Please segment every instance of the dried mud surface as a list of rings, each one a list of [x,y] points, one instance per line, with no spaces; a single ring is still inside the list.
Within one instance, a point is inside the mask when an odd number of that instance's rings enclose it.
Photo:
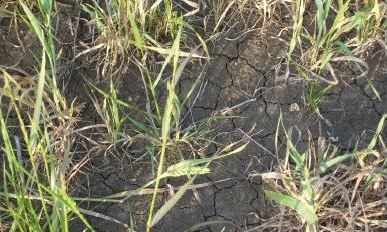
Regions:
[[[367,132],[373,131],[382,114],[387,112],[387,60],[383,53],[368,59],[371,71],[369,75],[380,94],[382,101],[376,100],[367,81],[363,79],[350,79],[354,75],[349,68],[342,75],[344,82],[334,88],[324,99],[320,108],[321,115],[333,124],[330,126],[305,106],[304,101],[307,82],[300,78],[294,78],[286,81],[276,78],[276,72],[280,69],[286,53],[286,45],[277,38],[281,28],[279,24],[262,31],[256,30],[239,37],[240,33],[229,33],[212,46],[212,61],[206,69],[198,97],[191,111],[190,120],[195,121],[216,114],[239,116],[225,121],[216,131],[225,135],[217,138],[219,143],[227,144],[244,136],[248,131],[252,133],[251,141],[246,149],[241,153],[213,163],[211,167],[213,173],[196,178],[195,184],[208,183],[208,186],[189,191],[155,227],[153,231],[182,231],[202,222],[220,220],[228,223],[207,226],[199,231],[220,231],[224,226],[226,231],[245,231],[259,225],[271,216],[273,204],[264,197],[260,178],[248,178],[251,173],[269,171],[274,165],[274,140],[280,112],[283,116],[285,126],[298,129],[300,135],[296,141],[299,148],[304,149],[309,139],[308,130],[314,140],[321,136],[327,138],[344,150],[352,149],[362,132],[366,131],[363,141],[367,140]],[[99,150],[95,151],[76,178],[78,188],[74,190],[74,195],[83,196],[104,196],[138,188],[151,178],[150,164],[133,166],[132,155],[137,148],[128,146],[113,154],[104,154]],[[150,202],[151,194],[132,197],[124,203],[84,203],[83,207],[127,223],[132,216],[137,231],[144,231]],[[89,123],[98,121],[93,113],[93,105],[80,83],[80,79],[94,74],[82,68],[71,74],[73,83],[67,88],[68,96],[85,105],[83,109],[83,121]],[[119,93],[121,97],[136,104],[140,107],[144,106],[144,91],[135,86],[130,78],[122,80],[122,88]],[[91,224],[99,231],[128,231],[122,225],[96,217],[88,216]],[[188,75],[179,82],[178,90],[180,97],[184,95],[195,80]],[[3,40],[1,48],[3,53],[13,57],[23,52],[8,48]],[[170,192],[159,194],[158,207],[170,197]],[[163,185],[178,186],[182,184],[182,180],[167,180]],[[82,231],[83,229],[78,222],[74,220],[71,231]],[[13,65],[3,55],[0,59],[1,65]],[[21,58],[19,65],[28,66],[30,61]],[[200,71],[201,67],[190,66],[192,73]],[[139,148],[144,144],[138,141]]]
[[[188,192],[166,216],[155,226],[154,231],[182,231],[202,222],[217,220],[224,222],[200,229],[200,231],[220,231],[224,226],[229,231],[240,231],[253,230],[272,215],[272,203],[264,197],[260,178],[249,178],[249,174],[269,171],[275,165],[274,146],[275,133],[281,111],[286,128],[294,127],[299,133],[295,143],[301,150],[305,149],[309,139],[308,131],[315,141],[321,136],[332,142],[343,150],[351,150],[356,142],[360,139],[360,147],[368,141],[367,133],[372,132],[383,114],[387,112],[387,66],[384,57],[378,57],[371,61],[373,71],[370,75],[383,101],[376,100],[367,81],[362,79],[350,80],[354,75],[348,69],[342,75],[344,82],[334,88],[324,99],[320,107],[320,113],[333,125],[329,125],[306,107],[304,101],[307,83],[303,80],[295,78],[286,82],[276,79],[276,73],[278,66],[285,57],[286,46],[276,38],[278,31],[274,27],[264,33],[257,31],[236,40],[228,40],[226,36],[213,47],[213,59],[206,72],[199,95],[191,109],[191,120],[195,121],[216,114],[239,116],[222,122],[221,127],[217,129],[218,133],[226,132],[225,136],[219,136],[218,142],[226,144],[241,138],[248,131],[252,133],[251,142],[243,152],[212,164],[213,173],[198,178],[195,183],[211,183],[206,187],[196,189]],[[132,170],[125,166],[125,161],[118,159],[101,164],[102,169],[93,171],[89,181],[91,185],[88,189],[92,193],[99,195],[111,194],[138,187],[147,180],[146,175],[150,170]],[[136,223],[137,231],[144,231],[147,217],[150,196],[137,196],[122,204],[104,204],[93,209],[127,223],[130,214]],[[126,231],[120,225],[91,217],[92,224],[101,231]],[[178,84],[179,92],[182,97],[193,83],[192,78],[187,77]],[[159,205],[171,196],[166,193],[161,195],[158,200]],[[165,184],[179,187],[179,181],[167,180]],[[98,167],[98,163],[92,163],[93,168]],[[198,67],[190,67],[193,73]]]

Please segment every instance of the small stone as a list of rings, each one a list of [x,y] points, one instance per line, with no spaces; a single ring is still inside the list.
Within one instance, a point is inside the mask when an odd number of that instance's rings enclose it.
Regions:
[[[300,110],[300,108],[298,104],[296,103],[294,103],[290,105],[290,112],[299,112]]]

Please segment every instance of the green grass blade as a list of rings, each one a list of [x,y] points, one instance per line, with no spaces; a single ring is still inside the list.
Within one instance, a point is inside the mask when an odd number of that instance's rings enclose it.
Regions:
[[[135,43],[134,43],[137,48],[141,50],[143,49],[143,40],[141,34],[134,17],[135,15],[130,9],[129,2],[127,6],[126,5],[127,11],[127,16],[129,19],[130,24],[132,33],[135,40]]]
[[[33,119],[31,123],[30,143],[32,147],[33,151],[34,150],[37,144],[39,129],[40,131],[39,124],[41,113],[42,101],[45,82],[45,78],[46,72],[45,73],[46,61],[46,55],[44,51],[42,53],[41,69],[39,73],[38,87],[36,93],[36,97],[34,107]]]
[[[299,37],[302,27],[304,10],[305,12],[304,0],[296,0],[296,7],[293,20],[294,20],[293,28],[292,37],[289,43],[288,59],[287,66],[286,75],[289,75],[290,69],[291,57],[296,47],[297,41]]]
[[[377,127],[375,134],[372,139],[368,146],[369,151],[370,150],[374,148],[378,140],[378,138],[384,127],[386,123],[387,115],[387,114],[384,114],[380,120]]]
[[[318,167],[318,172],[319,174],[323,174],[327,172],[330,168],[337,164],[342,162],[350,158],[355,156],[355,153],[349,153],[351,154],[346,154],[339,156],[338,156],[323,163],[322,164],[322,165]]]
[[[29,27],[33,29],[39,40],[42,46],[45,47],[46,52],[47,51],[49,50],[46,46],[46,42],[43,30],[40,25],[39,21],[28,7],[29,6],[25,5],[24,1],[20,0],[19,0],[20,4],[22,7],[24,12],[26,13],[27,19],[24,18],[24,20],[28,25]]]
[[[193,182],[196,177],[197,176],[193,176],[179,189],[177,193],[173,195],[171,199],[170,199],[156,212],[149,225],[151,227],[153,227],[159,220],[163,218],[168,211],[174,206],[176,205],[176,204],[181,198],[184,194],[189,188],[189,187]]]
[[[180,27],[179,34],[178,32],[177,38],[179,38],[174,41],[172,48],[171,48],[169,53],[165,59],[161,68],[156,79],[152,85],[151,88],[155,89],[157,85],[161,78],[164,71],[164,70],[171,61],[174,56],[176,56],[176,51],[180,50],[179,49],[179,45],[180,41],[179,41],[181,34],[181,28],[183,27]]]
[[[266,190],[264,190],[264,192],[271,200],[275,201],[280,204],[291,208],[297,211],[307,222],[307,223],[311,225],[316,223],[318,220],[318,218],[315,212],[308,205],[301,201],[292,197],[277,192]]]
[[[211,162],[214,158],[205,158],[201,159],[194,159],[184,160],[167,168],[167,175],[172,177],[176,177],[186,175],[193,175],[206,174],[210,173],[210,169],[203,167],[197,166],[200,164],[207,163]]]
[[[51,0],[38,0],[39,7],[42,13],[46,14],[50,14],[52,11],[52,5],[53,1]]]
[[[153,131],[147,126],[141,122],[134,119],[130,117],[127,117],[127,120],[137,128],[137,130],[138,130],[143,133],[147,135],[151,136],[155,134],[155,132]]]
[[[173,104],[175,96],[175,81],[180,77],[174,72],[171,79],[167,84],[167,89],[168,93],[167,100],[166,100],[164,113],[162,121],[161,136],[161,148],[158,167],[157,169],[157,173],[155,185],[150,208],[149,213],[147,224],[147,231],[150,231],[150,226],[153,219],[153,212],[157,194],[157,192],[159,185],[160,176],[162,175],[162,171],[164,167],[164,162],[166,154],[167,142],[170,137],[170,132],[172,124],[172,116],[174,108],[174,104]],[[179,68],[184,68],[189,58],[188,56],[183,63],[179,65]],[[179,43],[177,43],[175,54],[179,52]],[[180,37],[177,37],[176,40],[180,40]],[[175,72],[176,67],[172,67]]]

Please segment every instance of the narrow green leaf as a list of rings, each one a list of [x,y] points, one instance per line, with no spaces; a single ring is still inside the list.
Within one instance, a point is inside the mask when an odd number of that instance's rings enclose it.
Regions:
[[[9,14],[7,15],[12,15],[13,13],[13,12],[2,7],[0,7],[0,13]]]
[[[27,17],[28,18],[24,18],[23,16],[23,19],[35,33],[37,36],[41,44],[45,49],[45,51],[48,51],[49,49],[46,42],[43,29],[41,27],[39,21],[28,7],[24,2],[20,0],[20,4],[22,7]]]
[[[201,231],[200,228],[201,228],[212,225],[219,224],[228,224],[233,226],[235,227],[237,226],[233,223],[229,221],[221,220],[209,220],[211,221],[206,221],[195,225],[184,231],[184,232]]]
[[[166,170],[173,170],[187,168],[197,166],[197,165],[209,162],[210,162],[215,158],[202,158],[200,159],[191,159],[183,160],[178,163],[171,166]]]
[[[143,42],[141,34],[139,30],[136,22],[134,16],[133,12],[131,12],[130,7],[131,6],[127,6],[127,15],[129,19],[130,24],[135,41],[135,45],[138,49],[142,50],[143,46]]]
[[[231,150],[236,143],[231,144],[225,147],[221,152],[222,153],[227,152],[227,153],[213,158],[215,159],[219,159],[229,156],[233,154],[236,154],[240,152],[246,148],[246,147],[249,143],[248,142],[235,149]]]
[[[165,59],[156,79],[152,85],[151,88],[155,89],[161,79],[162,75],[163,77],[164,70],[170,62],[175,53],[175,50],[180,49],[178,48],[179,44],[179,42],[178,44],[180,38],[178,37],[179,38],[175,40],[172,47],[169,51],[169,53],[167,57]],[[162,48],[161,46],[160,48]]]
[[[356,154],[354,153],[348,153],[350,154],[346,154],[336,157],[325,162],[320,166],[319,165],[318,172],[319,174],[323,174],[329,169],[335,165],[344,161],[349,158],[353,157]]]
[[[151,222],[148,227],[152,227],[162,219],[165,215],[172,207],[176,205],[176,204],[181,198],[188,189],[193,182],[196,177],[197,176],[194,176],[188,180],[178,191],[178,192],[171,197],[155,214],[151,221]]]
[[[317,7],[316,19],[318,28],[320,32],[323,29],[325,18],[323,3],[323,1],[321,0],[316,0],[315,3]]]
[[[41,113],[43,94],[45,82],[46,70],[45,71],[46,63],[46,55],[44,51],[43,50],[42,55],[41,68],[39,74],[38,86],[35,95],[36,93],[36,98],[34,106],[33,120],[32,120],[31,124],[30,143],[33,150],[35,150],[36,146],[37,146],[39,129],[39,124]]]
[[[38,1],[39,5],[40,11],[45,14],[50,14],[52,10],[52,0],[40,0]]]
[[[148,128],[150,127],[148,127],[144,124],[139,121],[136,120],[130,117],[127,117],[127,118],[130,122],[131,123],[136,127],[136,129],[148,135],[153,135],[154,133],[153,131]]]
[[[384,114],[380,120],[377,127],[375,134],[372,139],[368,146],[369,151],[370,150],[374,148],[378,140],[378,138],[385,125],[386,120],[387,116],[387,114]]]
[[[299,170],[303,170],[305,165],[304,166],[305,155],[301,155],[298,151],[297,149],[292,142],[291,139],[286,131],[285,132],[285,133],[287,141],[287,146],[289,147],[290,151],[291,155],[290,153],[291,158],[296,164],[296,165]]]
[[[205,167],[196,166],[194,167],[189,167],[177,169],[172,169],[168,168],[167,175],[170,177],[176,177],[188,175],[198,175],[207,174],[211,172],[211,170],[210,169]]]
[[[368,81],[373,92],[379,101],[382,101],[381,97],[378,91],[374,86],[368,79],[367,77],[367,81]]]
[[[316,214],[312,209],[310,206],[299,200],[289,196],[277,192],[266,190],[264,190],[265,194],[272,200],[275,201],[280,204],[286,206],[295,210],[306,220],[309,225],[313,224],[317,222],[318,218]]]

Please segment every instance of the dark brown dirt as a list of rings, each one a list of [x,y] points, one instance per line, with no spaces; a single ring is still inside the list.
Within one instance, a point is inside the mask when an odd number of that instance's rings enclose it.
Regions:
[[[320,135],[330,140],[343,149],[353,149],[356,140],[367,141],[367,133],[374,130],[382,114],[387,113],[387,65],[384,53],[369,59],[372,72],[369,77],[380,94],[382,101],[376,100],[370,89],[370,85],[365,79],[349,80],[337,86],[325,97],[320,108],[321,114],[333,124],[329,127],[323,120],[309,110],[304,100],[308,85],[302,78],[292,78],[285,82],[277,78],[276,72],[283,70],[286,49],[286,45],[277,38],[282,27],[281,22],[275,22],[266,29],[253,31],[237,39],[229,39],[241,34],[238,30],[225,35],[212,46],[212,60],[208,67],[191,67],[191,73],[184,76],[178,87],[179,96],[184,96],[194,81],[192,77],[202,68],[206,68],[206,74],[202,81],[203,88],[195,104],[190,106],[192,111],[185,124],[216,114],[232,115],[238,117],[221,122],[215,133],[224,133],[215,139],[222,145],[240,139],[249,131],[253,134],[249,145],[243,152],[212,164],[213,173],[199,177],[194,183],[209,183],[207,187],[189,191],[167,215],[155,226],[154,231],[183,231],[199,223],[213,221],[222,222],[205,227],[199,231],[219,231],[223,228],[227,231],[245,231],[259,225],[271,216],[272,210],[271,202],[263,196],[261,179],[248,179],[249,173],[269,171],[275,163],[274,150],[274,138],[281,111],[286,128],[298,128],[301,133],[296,143],[302,151],[308,141],[308,129],[316,140]],[[141,154],[134,152],[145,143],[138,142],[137,147],[127,146],[104,153],[103,143],[90,152],[91,144],[86,145],[79,157],[88,156],[89,160],[75,178],[73,196],[92,197],[104,196],[138,188],[151,179],[152,174],[149,163],[133,163]],[[151,195],[135,196],[123,203],[82,203],[82,207],[113,218],[127,224],[133,219],[133,227],[138,231],[144,231],[147,218]],[[95,113],[93,105],[84,89],[82,78],[92,80],[97,75],[95,70],[84,68],[79,64],[68,62],[67,65],[81,66],[72,70],[66,91],[71,101],[76,98],[77,104],[85,104],[80,125],[100,124],[100,119]],[[142,81],[131,72],[120,83],[119,97],[141,108],[146,106]],[[88,215],[91,224],[99,231],[128,231],[121,224]],[[1,56],[0,65],[13,65],[14,57],[23,53],[10,48],[8,42],[9,38],[3,37],[0,41],[3,54],[9,54],[8,58]],[[85,229],[75,219],[72,223],[72,231],[81,231]],[[167,192],[159,195],[158,207],[170,197]],[[168,180],[162,185],[170,184],[176,187],[183,183],[182,180]],[[30,67],[30,60],[19,59],[17,65]],[[74,38],[61,38],[63,43],[72,42]],[[210,183],[225,179],[229,180],[214,184]],[[366,130],[363,140],[359,137]],[[70,61],[72,52],[68,53]]]
[[[310,112],[304,101],[307,84],[301,79],[294,78],[285,83],[276,79],[275,72],[287,49],[275,36],[278,32],[274,26],[269,31],[252,33],[236,41],[225,40],[214,46],[213,55],[214,60],[210,64],[203,82],[204,88],[192,108],[192,120],[202,119],[216,113],[224,113],[228,115],[238,115],[235,119],[225,121],[217,132],[227,132],[225,136],[218,138],[218,142],[226,144],[240,138],[255,125],[254,134],[249,145],[242,153],[214,163],[211,166],[213,173],[197,179],[196,183],[209,183],[228,178],[232,179],[214,185],[188,192],[154,229],[154,231],[182,231],[202,222],[216,221],[219,223],[205,227],[199,231],[219,231],[223,228],[227,231],[245,231],[259,225],[272,216],[271,204],[262,193],[262,182],[258,179],[248,179],[248,175],[253,172],[264,172],[270,170],[274,164],[274,137],[280,112],[282,112],[285,126],[298,128],[301,132],[297,144],[300,149],[304,149],[308,141],[308,129],[316,140],[320,135],[330,140],[343,149],[352,149],[357,140],[366,141],[366,135],[363,140],[359,137],[363,131],[372,131],[382,114],[387,112],[386,105],[386,63],[378,62],[381,66],[370,75],[383,100],[376,101],[366,80],[346,81],[333,89],[324,99],[320,108],[321,114],[333,124],[329,126],[315,114]],[[98,176],[90,179],[91,183],[95,182],[100,183],[94,188],[90,188],[90,192],[97,192],[101,195],[111,194],[140,186],[141,181],[137,180],[132,183],[121,176],[140,177],[134,171],[128,172],[130,167],[117,169],[125,162],[120,162],[119,166],[108,164],[112,172],[102,171],[93,173]],[[143,231],[150,197],[137,197],[122,204],[112,204],[108,207],[97,207],[96,211],[126,222],[133,217],[137,231]],[[98,220],[93,220],[95,227],[102,231],[125,230],[116,224]],[[182,97],[194,81],[186,77],[178,84]],[[165,195],[160,198],[161,203],[169,198]]]

